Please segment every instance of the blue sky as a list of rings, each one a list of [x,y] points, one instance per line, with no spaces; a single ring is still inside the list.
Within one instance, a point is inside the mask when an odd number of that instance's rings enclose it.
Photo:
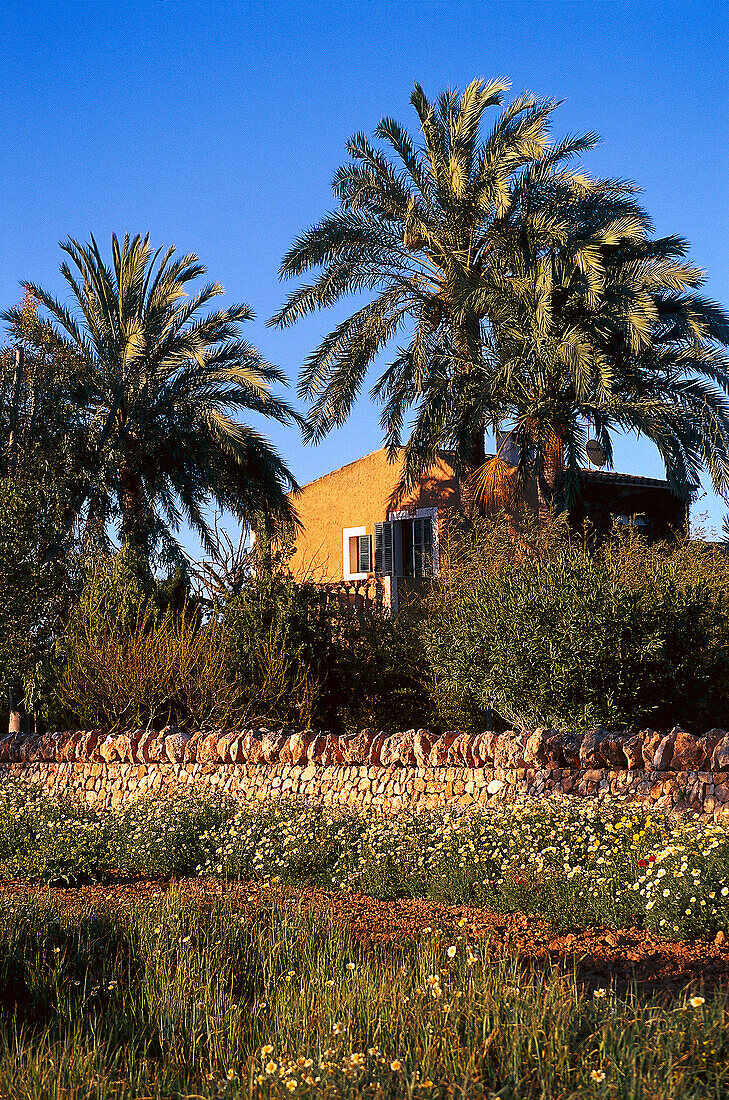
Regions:
[[[246,301],[258,314],[246,336],[295,381],[301,361],[340,313],[316,316],[283,333],[264,326],[286,292],[276,276],[281,257],[293,239],[332,206],[330,180],[345,156],[345,139],[356,130],[371,132],[384,114],[415,126],[409,96],[415,79],[433,96],[445,86],[463,87],[476,76],[507,78],[516,94],[524,89],[565,100],[556,114],[555,134],[597,130],[603,142],[585,161],[591,172],[634,179],[640,186],[658,233],[679,233],[691,241],[691,258],[708,271],[707,293],[729,306],[729,159],[728,9],[725,3],[629,3],[556,0],[529,3],[404,0],[341,0],[337,2],[138,2],[1,0],[0,134],[0,304],[16,302],[23,277],[61,293],[59,239],[92,233],[107,246],[112,231],[150,232],[154,243],[196,251],[233,301]],[[305,447],[294,429],[271,429],[270,435],[302,483],[380,446],[377,410],[363,397],[348,425],[316,448]],[[615,445],[619,470],[661,476],[662,467],[652,445],[626,438]],[[718,525],[725,508],[710,492],[694,508]]]

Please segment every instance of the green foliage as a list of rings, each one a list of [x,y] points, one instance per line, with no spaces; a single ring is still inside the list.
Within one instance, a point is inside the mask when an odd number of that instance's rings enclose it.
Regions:
[[[670,845],[658,850],[649,861],[641,860],[642,873],[638,879],[638,886],[645,909],[645,923],[652,931],[671,938],[712,936],[718,927],[725,932],[729,929],[729,840],[725,828],[718,824],[694,824],[683,827]]]
[[[56,556],[52,551],[62,527],[59,503],[54,497],[53,486],[44,487],[30,483],[20,484],[8,477],[0,480],[0,692],[11,677],[19,676],[23,682],[27,710],[48,699],[49,663],[65,616],[80,587],[80,571],[78,559],[70,546],[64,555]]]
[[[250,703],[249,715],[260,715],[280,722],[308,726],[321,717],[320,703],[332,654],[332,617],[322,602],[320,593],[313,584],[295,582],[288,564],[293,553],[293,536],[290,530],[284,531],[279,539],[274,541],[269,534],[263,517],[258,515],[255,526],[255,543],[233,585],[217,593],[212,614],[218,618],[229,649],[228,676]]]
[[[431,712],[429,697],[424,687],[426,673],[417,625],[405,616],[395,621],[379,613],[361,610],[345,615],[323,601],[321,591],[313,583],[295,581],[288,565],[294,551],[291,531],[272,541],[261,521],[256,525],[256,544],[227,593],[219,587],[214,605],[221,618],[231,653],[230,678],[251,700],[256,713],[281,722],[307,727],[355,730],[370,726],[392,730],[426,722]]]
[[[109,841],[109,860],[112,866],[123,869],[126,873],[168,876],[190,875],[195,872],[207,850],[208,831],[220,829],[233,815],[233,806],[225,800],[204,799],[192,794],[177,794],[166,798],[155,797],[141,798],[123,808],[115,818]]]
[[[124,875],[203,876],[275,884],[280,882],[367,894],[376,898],[425,897],[447,904],[481,905],[498,912],[522,912],[544,917],[556,928],[598,926],[647,927],[668,938],[714,937],[718,931],[729,932],[729,843],[718,825],[675,819],[620,802],[562,798],[529,800],[492,810],[454,809],[419,813],[380,814],[285,800],[273,805],[238,805],[229,800],[185,793],[146,796],[115,811],[93,813],[68,802],[60,802],[22,784],[6,783],[0,794],[0,877],[70,884],[101,878],[111,869]]]
[[[306,437],[318,441],[348,420],[367,373],[404,328],[408,339],[380,374],[371,393],[384,405],[381,419],[390,455],[402,458],[402,489],[413,489],[445,449],[464,485],[463,504],[470,513],[478,484],[465,477],[479,467],[485,496],[494,478],[508,473],[521,498],[535,487],[544,514],[564,487],[570,507],[579,491],[578,469],[585,464],[586,424],[612,457],[611,433],[631,431],[653,440],[674,486],[686,497],[705,469],[718,492],[726,490],[729,465],[729,378],[724,347],[729,339],[729,318],[719,306],[699,294],[705,274],[686,259],[688,243],[676,236],[653,239],[651,219],[636,200],[636,185],[616,179],[596,179],[573,161],[598,143],[595,133],[555,140],[549,131],[557,102],[521,94],[499,112],[508,84],[474,80],[462,94],[448,90],[430,102],[417,83],[411,96],[419,127],[413,135],[390,117],[379,122],[373,142],[361,132],[348,140],[348,158],[333,178],[336,208],[296,240],[283,259],[280,272],[285,279],[312,275],[294,290],[270,323],[285,327],[354,294],[365,299],[313,349],[300,372],[299,395],[310,403]],[[509,431],[518,457],[515,466],[484,460],[484,427]]]
[[[207,313],[206,308],[225,291],[217,282],[196,289],[194,283],[207,271],[193,252],[176,258],[174,247],[155,252],[147,237],[112,236],[111,263],[104,259],[93,236],[88,244],[66,240],[61,273],[69,289],[70,307],[30,282],[24,288],[51,318],[40,326],[55,358],[74,367],[62,395],[73,454],[82,456],[66,506],[70,524],[84,516],[89,527],[103,534],[111,523],[117,526],[121,538],[145,555],[179,563],[183,556],[176,537],[181,521],[193,528],[207,547],[212,538],[204,510],[211,502],[244,518],[260,508],[283,520],[295,515],[289,494],[298,486],[284,462],[263,436],[237,419],[244,411],[283,423],[297,422],[297,415],[270,391],[272,385],[286,383],[283,375],[242,338],[242,325],[254,316],[246,305],[233,305]],[[17,334],[24,330],[23,306],[2,313]]]
[[[127,728],[150,724],[160,727],[167,724],[192,725],[198,729],[235,723],[245,711],[245,701],[227,674],[229,663],[229,640],[221,623],[214,619],[202,625],[195,608],[184,602],[180,608],[169,607],[165,610],[140,587],[138,579],[113,563],[96,570],[89,579],[78,607],[72,613],[65,633],[65,659],[57,672],[56,695],[84,727]]]
[[[673,545],[648,546],[639,536],[616,538],[596,551],[557,523],[541,530],[525,521],[514,542],[514,531],[499,521],[483,521],[470,541],[450,557],[452,562],[433,593],[425,643],[434,672],[437,698],[444,716],[478,726],[490,707],[508,722],[527,729],[541,726],[622,728],[650,722],[661,728],[679,722],[691,729],[709,728],[723,722],[729,679],[729,559],[721,550],[686,541]]]
[[[427,684],[429,675],[421,638],[421,626],[412,615],[402,614],[395,620],[383,614],[363,612],[336,617],[334,624],[332,661],[327,680],[326,708],[322,715],[326,725],[356,731],[366,728],[392,731],[428,726],[437,722]]]

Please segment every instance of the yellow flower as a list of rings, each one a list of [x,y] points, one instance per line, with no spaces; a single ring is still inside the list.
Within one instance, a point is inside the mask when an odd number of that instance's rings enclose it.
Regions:
[[[262,1056],[267,1056],[273,1053],[273,1047],[271,1044],[267,1044],[262,1047],[260,1052]]]
[[[286,1084],[286,1088],[291,1092],[295,1090],[297,1086],[297,1082],[294,1080],[289,1080]]]
[[[266,1073],[271,1074],[275,1072],[277,1068],[277,1063],[274,1061],[270,1061],[266,1064],[265,1069]]]
[[[705,1004],[705,998],[701,996],[695,996],[690,999],[690,1003],[691,1007],[695,1008],[699,1008]]]
[[[335,1036],[339,1036],[343,1034],[345,1025],[341,1022],[336,1022],[333,1028],[333,1033]]]
[[[592,1080],[599,1083],[604,1081],[606,1077],[605,1071],[601,1070],[592,1070],[590,1075]]]
[[[402,1064],[399,1059],[394,1059],[390,1064],[390,1068],[395,1072],[399,1072],[402,1068]]]

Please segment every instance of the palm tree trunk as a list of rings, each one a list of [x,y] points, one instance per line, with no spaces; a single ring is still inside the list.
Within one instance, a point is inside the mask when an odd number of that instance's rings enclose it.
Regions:
[[[540,525],[546,525],[559,503],[560,476],[561,472],[560,465],[555,456],[548,455],[545,459],[543,466],[537,477],[538,513]]]
[[[122,460],[119,469],[120,491],[120,501],[122,517],[122,538],[124,542],[138,551],[146,550],[146,535],[144,531],[143,516],[143,490],[141,478],[137,472],[128,461]]]
[[[478,513],[473,481],[473,476],[484,464],[486,460],[485,443],[485,431],[482,427],[476,432],[472,442],[470,455],[464,473],[460,489],[461,507],[464,514],[469,520],[473,520]]]

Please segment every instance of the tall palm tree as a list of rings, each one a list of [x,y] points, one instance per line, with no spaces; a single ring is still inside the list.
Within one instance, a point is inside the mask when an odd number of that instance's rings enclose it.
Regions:
[[[231,510],[242,519],[262,510],[273,520],[295,521],[296,515],[288,493],[299,489],[287,466],[263,436],[237,419],[241,410],[265,415],[284,425],[299,419],[289,406],[269,391],[272,383],[286,383],[283,374],[240,337],[241,324],[253,317],[249,307],[240,304],[204,314],[205,307],[224,290],[217,282],[192,292],[189,284],[206,273],[196,254],[175,257],[175,248],[153,252],[148,237],[112,237],[112,265],[105,263],[94,237],[85,245],[71,239],[60,246],[69,258],[60,265],[75,307],[70,309],[37,285],[25,283],[26,290],[46,308],[58,347],[77,364],[75,402],[81,409],[85,475],[68,507],[71,522],[84,511],[90,522],[103,528],[116,519],[122,541],[145,555],[158,550],[174,558],[180,554],[176,535],[183,520],[197,532],[207,550],[214,542],[205,512],[208,503]],[[11,309],[3,317],[12,323],[16,319]]]
[[[501,105],[507,83],[474,81],[462,95],[446,92],[432,105],[417,83],[411,98],[422,127],[423,145],[419,147],[407,131],[391,118],[382,119],[375,134],[396,154],[394,162],[359,133],[348,142],[350,161],[337,171],[332,188],[340,206],[295,242],[281,263],[281,277],[299,276],[315,266],[323,268],[313,282],[297,288],[269,323],[285,328],[310,311],[327,307],[349,294],[369,293],[369,300],[325,337],[306,362],[300,376],[299,395],[311,403],[305,434],[310,441],[320,441],[330,429],[345,422],[376,355],[401,333],[408,335],[407,347],[399,349],[391,370],[396,375],[406,362],[418,397],[434,359],[445,346],[468,370],[482,362],[482,318],[468,307],[469,298],[495,263],[490,231],[508,206],[511,185],[525,165],[547,150],[549,117],[557,104],[522,95],[501,112],[485,140],[480,133],[488,109]],[[484,420],[464,428],[464,466],[470,471],[484,459]],[[555,164],[594,144],[594,134],[567,140],[550,150]],[[393,457],[399,448],[400,423],[385,422],[387,441]],[[387,388],[392,374],[386,371],[373,392],[378,396]]]
[[[719,346],[729,331],[720,308],[694,294],[702,275],[684,260],[686,245],[676,238],[650,241],[651,221],[634,199],[635,187],[616,181],[595,181],[567,166],[569,159],[596,144],[594,133],[553,143],[548,130],[554,103],[521,96],[502,112],[485,140],[480,133],[487,108],[501,104],[507,84],[474,82],[461,97],[447,91],[431,105],[417,84],[411,100],[421,121],[422,146],[390,118],[375,131],[397,156],[394,161],[358,134],[349,143],[350,162],[338,170],[333,186],[340,207],[298,240],[282,261],[282,277],[298,276],[316,266],[322,269],[314,281],[296,289],[270,323],[284,326],[351,293],[368,293],[369,301],[326,336],[302,369],[298,392],[311,403],[306,436],[314,442],[345,421],[377,354],[404,331],[409,339],[376,382],[371,394],[383,402],[382,426],[391,456],[403,455],[401,490],[412,488],[442,448],[450,451],[465,488],[467,507],[497,488],[525,491],[526,482],[536,480],[542,511],[554,505],[561,482],[574,495],[588,425],[598,434],[609,457],[611,427],[645,433],[657,443],[674,486],[684,494],[702,466],[708,467],[717,488],[726,488],[729,452],[725,362]],[[507,426],[518,462],[484,461],[484,429]]]

